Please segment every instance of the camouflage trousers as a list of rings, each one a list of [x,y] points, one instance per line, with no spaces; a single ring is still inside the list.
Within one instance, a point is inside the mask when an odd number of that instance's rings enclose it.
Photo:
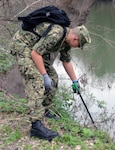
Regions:
[[[48,91],[47,92],[44,88],[43,78],[41,74],[39,72],[32,60],[30,56],[30,49],[26,47],[25,48],[22,55],[18,54],[17,55],[17,59],[19,67],[19,69],[23,78],[24,85],[25,87],[25,92],[28,103],[27,101],[28,110],[27,113],[29,114],[31,121],[40,120],[42,119],[44,115],[45,107],[49,107],[52,106],[53,100],[53,98],[56,92],[57,88],[58,81],[58,77],[56,72],[54,68],[48,62],[44,60],[44,64],[47,72],[50,77],[53,81],[54,85],[52,89]]]

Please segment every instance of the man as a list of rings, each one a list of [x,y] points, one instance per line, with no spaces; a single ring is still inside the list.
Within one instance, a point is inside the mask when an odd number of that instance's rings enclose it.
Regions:
[[[25,93],[27,98],[28,104],[28,111],[27,113],[29,114],[32,125],[30,132],[32,137],[33,136],[47,140],[51,140],[55,137],[58,136],[58,132],[52,131],[46,128],[41,121],[44,116],[44,111],[46,117],[55,117],[50,113],[49,109],[52,106],[53,98],[56,92],[58,85],[58,78],[57,74],[52,66],[51,54],[55,52],[59,52],[60,54],[60,59],[67,73],[72,81],[76,86],[75,85],[77,91],[79,87],[79,86],[76,74],[75,73],[71,62],[70,53],[70,48],[72,47],[76,48],[78,47],[83,48],[84,44],[89,43],[91,43],[91,41],[88,30],[87,29],[84,25],[71,29],[67,28],[67,32],[65,37],[62,41],[63,33],[63,29],[60,25],[54,24],[51,29],[47,34],[47,35],[43,37],[38,41],[38,37],[34,34],[32,32],[20,30],[14,35],[11,46],[11,51],[12,55],[15,55],[19,66],[19,69],[23,78],[23,79],[25,86]],[[41,35],[42,35],[45,30],[47,29],[50,24],[51,23],[43,22],[45,23],[40,23],[36,28],[36,32]]]

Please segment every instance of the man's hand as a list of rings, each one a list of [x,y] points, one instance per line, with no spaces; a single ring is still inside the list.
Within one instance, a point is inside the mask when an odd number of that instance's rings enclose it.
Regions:
[[[80,86],[78,80],[73,80],[72,88],[74,92],[74,93],[78,93],[80,88]]]
[[[48,75],[49,74],[45,74],[44,76],[43,74],[44,81],[44,85],[45,89],[51,89],[53,85],[53,81],[52,80]]]

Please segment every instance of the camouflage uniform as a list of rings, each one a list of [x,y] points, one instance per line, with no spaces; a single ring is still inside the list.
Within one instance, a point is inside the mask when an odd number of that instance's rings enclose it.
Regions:
[[[49,54],[56,52],[60,52],[60,60],[64,62],[69,62],[70,60],[70,46],[65,42],[65,38],[63,41],[60,41],[63,35],[63,29],[62,27],[58,25],[54,25],[52,28],[45,37],[42,37],[38,42],[38,37],[34,34],[30,32],[21,30],[17,32],[14,36],[10,48],[11,46],[11,53],[16,56],[21,74],[22,75],[25,86],[25,92],[28,102],[28,114],[30,114],[32,119],[34,120],[42,118],[44,114],[44,107],[42,106],[47,106],[51,104],[54,96],[56,92],[58,84],[58,76],[55,70],[52,65],[52,62],[50,58],[52,56]],[[31,56],[30,54],[33,49],[37,51],[43,58],[44,64],[47,72],[50,77],[53,81],[54,83],[53,87],[50,91],[46,91],[44,90],[43,79],[42,75],[40,74],[32,60]],[[49,23],[42,23],[37,26],[36,31],[37,32],[41,35],[46,30],[49,25]],[[69,31],[67,27],[67,35]]]

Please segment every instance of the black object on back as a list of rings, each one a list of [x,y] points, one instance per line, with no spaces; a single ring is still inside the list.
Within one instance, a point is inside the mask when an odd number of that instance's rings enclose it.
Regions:
[[[51,28],[53,24],[58,24],[62,26],[63,27],[67,27],[69,26],[71,21],[69,19],[65,11],[63,10],[61,10],[56,7],[52,5],[48,6],[47,6],[36,10],[24,17],[18,17],[18,21],[19,20],[23,22],[22,24],[22,28],[23,30],[32,32],[41,38],[41,37],[46,35],[51,29]],[[50,22],[52,25],[51,24],[48,28],[43,35],[39,35],[39,34],[34,31],[36,30],[34,30],[39,23],[41,23],[42,22]]]

